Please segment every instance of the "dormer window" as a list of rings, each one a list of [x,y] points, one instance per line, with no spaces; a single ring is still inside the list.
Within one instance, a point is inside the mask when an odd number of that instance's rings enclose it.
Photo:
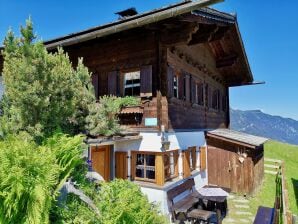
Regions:
[[[135,72],[130,72],[124,73],[124,95],[127,96],[140,96],[140,71],[133,71]]]

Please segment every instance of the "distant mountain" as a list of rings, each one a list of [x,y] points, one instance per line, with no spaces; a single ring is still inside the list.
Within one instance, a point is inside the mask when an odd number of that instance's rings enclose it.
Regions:
[[[231,109],[230,111],[231,125],[231,129],[247,133],[265,137],[287,143],[294,144],[298,145],[298,121],[288,118],[283,118],[283,117],[266,114],[259,110],[250,110],[246,111],[236,110]]]

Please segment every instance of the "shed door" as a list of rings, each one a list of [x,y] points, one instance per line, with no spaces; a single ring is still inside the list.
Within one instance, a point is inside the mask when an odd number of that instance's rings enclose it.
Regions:
[[[116,178],[127,179],[127,152],[115,152],[115,174]]]
[[[239,161],[239,155],[235,152],[222,149],[210,146],[208,146],[208,180],[209,184],[217,185],[223,187],[230,188],[232,192],[243,193],[250,193],[253,179],[253,171],[251,170],[253,165],[250,157],[247,157],[241,164]]]
[[[109,181],[110,179],[110,147],[108,146],[97,146],[99,147],[92,146],[91,149],[92,168],[92,169],[98,173],[102,176],[104,180]]]
[[[229,162],[229,155],[231,152],[224,150],[218,149],[214,147],[210,146],[209,145],[207,150],[208,154],[207,158],[208,162],[207,161],[208,168],[208,180],[209,184],[216,185],[227,188],[231,188],[231,171],[232,173],[231,167],[232,165],[230,160]]]

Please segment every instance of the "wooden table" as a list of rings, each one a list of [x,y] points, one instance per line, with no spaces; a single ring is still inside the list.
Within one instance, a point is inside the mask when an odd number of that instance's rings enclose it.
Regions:
[[[216,216],[216,213],[211,211],[204,210],[198,209],[194,209],[192,210],[187,214],[188,218],[189,218],[191,219],[191,223],[195,223],[194,222],[199,220],[202,221],[208,222],[212,216]]]

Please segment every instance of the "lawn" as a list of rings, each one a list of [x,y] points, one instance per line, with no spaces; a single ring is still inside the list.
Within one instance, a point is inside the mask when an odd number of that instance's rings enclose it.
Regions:
[[[227,218],[224,220],[224,224],[231,223],[252,223],[256,214],[257,210],[260,205],[268,207],[273,207],[274,205],[276,185],[275,184],[275,180],[276,176],[272,174],[264,174],[264,180],[258,191],[255,195],[247,197],[243,197],[242,195],[231,195],[228,200],[229,213]],[[265,157],[268,158],[283,160],[285,162],[286,180],[288,187],[289,203],[291,212],[297,215],[298,213],[298,169],[298,146],[291,145],[278,142],[274,141],[268,141],[265,145]]]
[[[294,214],[298,214],[298,146],[296,145],[292,145],[278,142],[274,141],[270,141],[265,144],[265,157],[267,158],[271,158],[283,160],[285,163],[285,168],[286,180],[288,188],[288,193],[289,199],[290,209]],[[270,187],[266,188],[267,190],[271,190]],[[266,178],[265,180],[265,186],[266,184]]]

